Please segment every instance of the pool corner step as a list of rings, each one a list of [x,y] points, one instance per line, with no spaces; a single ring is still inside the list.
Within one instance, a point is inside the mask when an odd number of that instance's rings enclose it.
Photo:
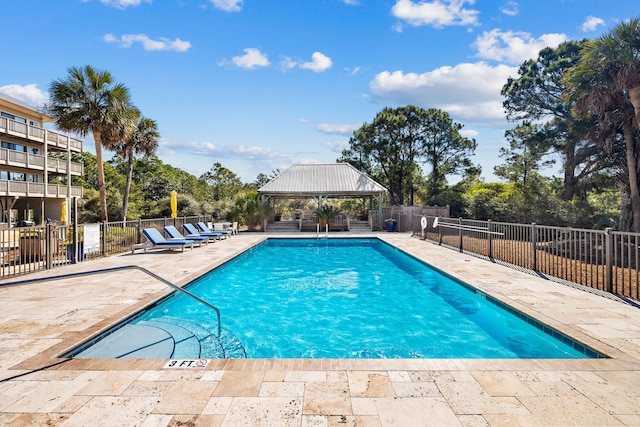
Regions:
[[[173,337],[175,344],[173,352],[170,357],[175,358],[187,358],[200,357],[201,349],[200,341],[196,335],[190,330],[178,324],[159,318],[161,319],[147,320],[141,320],[137,324],[155,327],[163,330]]]

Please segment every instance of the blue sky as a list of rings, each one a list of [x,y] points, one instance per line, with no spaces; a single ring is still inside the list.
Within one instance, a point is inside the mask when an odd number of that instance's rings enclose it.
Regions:
[[[37,106],[46,102],[49,85],[54,79],[67,78],[67,67],[89,65],[111,72],[115,80],[129,87],[133,102],[145,116],[157,121],[161,136],[158,155],[163,161],[199,176],[218,162],[250,183],[258,175],[295,164],[335,162],[354,130],[373,119],[382,108],[411,104],[426,108],[441,108],[464,126],[464,133],[479,142],[474,161],[483,167],[483,178],[493,182],[492,167],[503,162],[498,156],[499,147],[505,146],[504,131],[515,126],[505,121],[500,90],[509,76],[517,76],[517,67],[547,45],[553,47],[566,40],[598,37],[621,21],[640,14],[637,0],[528,0],[443,0],[431,1],[397,0],[20,0],[3,4],[3,65],[0,71],[0,91]],[[93,139],[87,138],[83,147],[93,153]]]

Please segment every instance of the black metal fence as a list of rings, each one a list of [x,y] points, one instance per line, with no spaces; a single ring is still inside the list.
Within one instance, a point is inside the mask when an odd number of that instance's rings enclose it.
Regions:
[[[638,284],[640,280],[640,233],[619,232],[608,228],[604,230],[594,230],[526,224],[519,224],[465,219],[441,218],[423,215],[419,221],[414,221],[413,234],[440,244],[453,247],[463,252],[479,255],[504,264],[520,267],[547,276],[564,280],[636,300],[640,300],[640,293]]]
[[[71,263],[81,262],[85,260],[108,256],[130,251],[133,245],[141,242],[142,237],[140,231],[144,228],[154,227],[161,231],[164,225],[174,225],[180,230],[183,223],[193,223],[199,221],[207,221],[208,217],[198,216],[187,217],[150,219],[89,224],[81,224],[76,227],[72,225],[48,224],[43,226],[21,227],[0,230],[0,279],[57,267]]]

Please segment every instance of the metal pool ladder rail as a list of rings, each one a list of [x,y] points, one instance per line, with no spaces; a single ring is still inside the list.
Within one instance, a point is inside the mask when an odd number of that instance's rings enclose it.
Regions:
[[[67,278],[107,273],[124,270],[133,269],[139,270],[169,286],[175,290],[180,292],[212,309],[216,313],[217,321],[217,337],[221,337],[221,321],[220,310],[213,305],[197,296],[161,277],[145,268],[135,265],[126,265],[128,266],[123,266],[101,269],[87,271],[46,277],[9,282],[0,284],[0,287],[4,286],[17,285],[57,280]]]

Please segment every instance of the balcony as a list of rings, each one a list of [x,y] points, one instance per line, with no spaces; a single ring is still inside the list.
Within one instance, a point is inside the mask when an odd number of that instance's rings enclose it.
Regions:
[[[78,186],[71,186],[69,193],[67,185],[36,183],[21,181],[14,181],[0,180],[0,197],[39,197],[56,198],[77,197],[81,198],[83,194],[83,188]]]
[[[43,144],[46,142],[50,149],[57,151],[65,151],[69,150],[73,152],[82,152],[82,141],[70,137],[53,131],[49,131],[41,128],[12,120],[4,117],[0,117],[0,133],[3,133],[35,142]]]
[[[5,149],[0,149],[0,165],[4,165],[27,169],[44,171],[46,161],[48,173],[67,174],[68,169],[68,161],[54,158],[46,158],[45,156],[34,154],[30,154],[13,150]],[[72,176],[81,176],[83,173],[83,165],[79,163],[70,162],[70,170]]]

